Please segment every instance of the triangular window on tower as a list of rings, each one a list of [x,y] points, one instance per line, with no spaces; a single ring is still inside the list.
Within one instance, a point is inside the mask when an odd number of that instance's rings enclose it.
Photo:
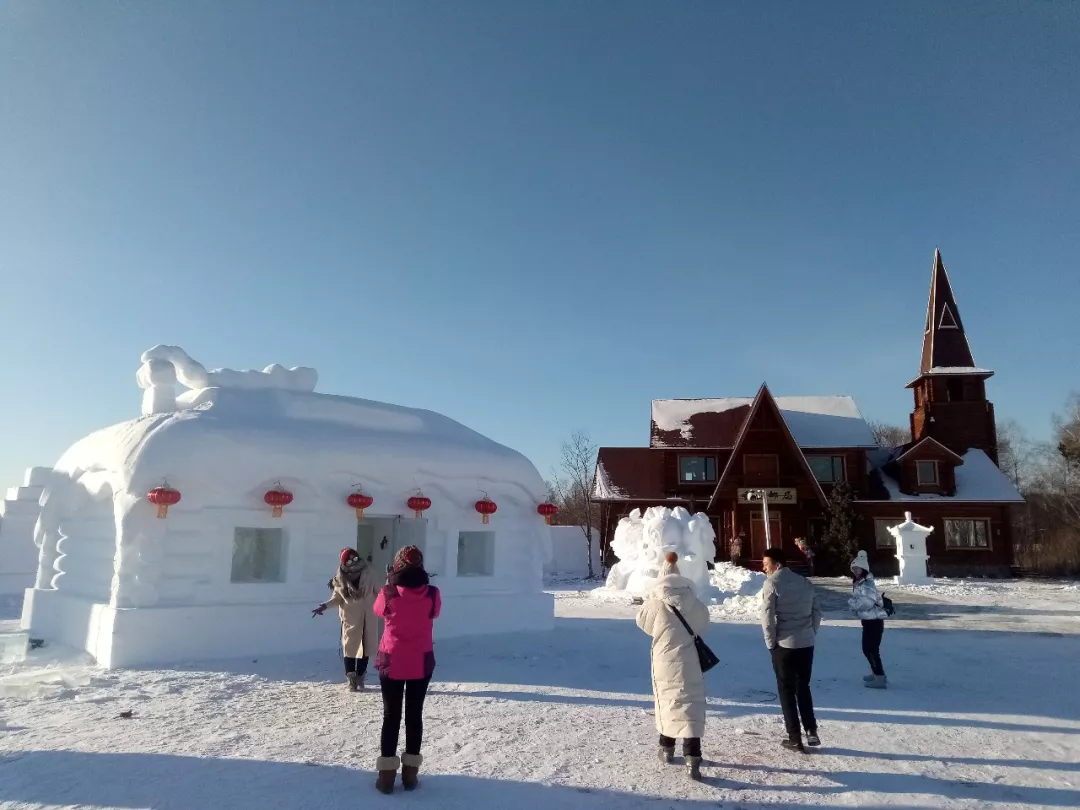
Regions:
[[[924,334],[930,333],[931,319],[931,313],[929,309],[927,311],[925,326],[924,330]]]
[[[955,329],[959,328],[951,309],[946,302],[943,306],[942,313],[939,321],[938,328],[945,329]]]

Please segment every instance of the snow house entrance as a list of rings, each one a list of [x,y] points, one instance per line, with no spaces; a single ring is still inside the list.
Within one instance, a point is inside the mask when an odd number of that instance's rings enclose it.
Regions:
[[[426,552],[425,539],[426,535],[427,519],[404,518],[398,517],[366,517],[357,522],[356,547],[358,554],[372,566],[377,581],[381,582],[388,571],[398,550],[408,545],[414,545]]]

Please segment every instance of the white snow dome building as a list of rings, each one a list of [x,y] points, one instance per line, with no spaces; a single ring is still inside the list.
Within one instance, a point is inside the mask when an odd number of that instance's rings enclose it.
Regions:
[[[310,609],[326,598],[342,547],[355,546],[381,573],[401,546],[418,545],[445,601],[436,637],[554,628],[553,596],[542,591],[543,566],[550,553],[550,531],[536,508],[545,500],[546,486],[534,466],[522,455],[434,412],[314,392],[317,374],[314,369],[271,366],[262,371],[206,370],[178,347],[158,346],[143,354],[137,381],[144,390],[142,417],[97,431],[69,448],[48,476],[34,538],[41,551],[35,586],[26,592],[22,622],[32,635],[87,650],[106,668],[336,648],[339,631],[335,618],[312,619]],[[165,509],[149,501],[152,490],[159,501],[179,501]],[[189,389],[176,396],[176,382]]]

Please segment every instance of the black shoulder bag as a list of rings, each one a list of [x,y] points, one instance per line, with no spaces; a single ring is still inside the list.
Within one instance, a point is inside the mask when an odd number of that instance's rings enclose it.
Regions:
[[[695,634],[678,609],[671,605],[669,605],[674,614],[693,638],[694,645],[697,653],[702,672],[707,672],[716,666],[719,662],[718,658],[699,636]]]

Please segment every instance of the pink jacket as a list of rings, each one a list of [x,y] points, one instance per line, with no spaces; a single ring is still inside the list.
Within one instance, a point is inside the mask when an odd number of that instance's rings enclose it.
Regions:
[[[375,668],[381,676],[395,680],[417,680],[431,677],[435,667],[432,633],[434,620],[441,613],[441,596],[437,588],[429,585],[417,588],[387,585],[379,593],[374,606],[375,615],[385,619],[385,627],[375,662]]]

